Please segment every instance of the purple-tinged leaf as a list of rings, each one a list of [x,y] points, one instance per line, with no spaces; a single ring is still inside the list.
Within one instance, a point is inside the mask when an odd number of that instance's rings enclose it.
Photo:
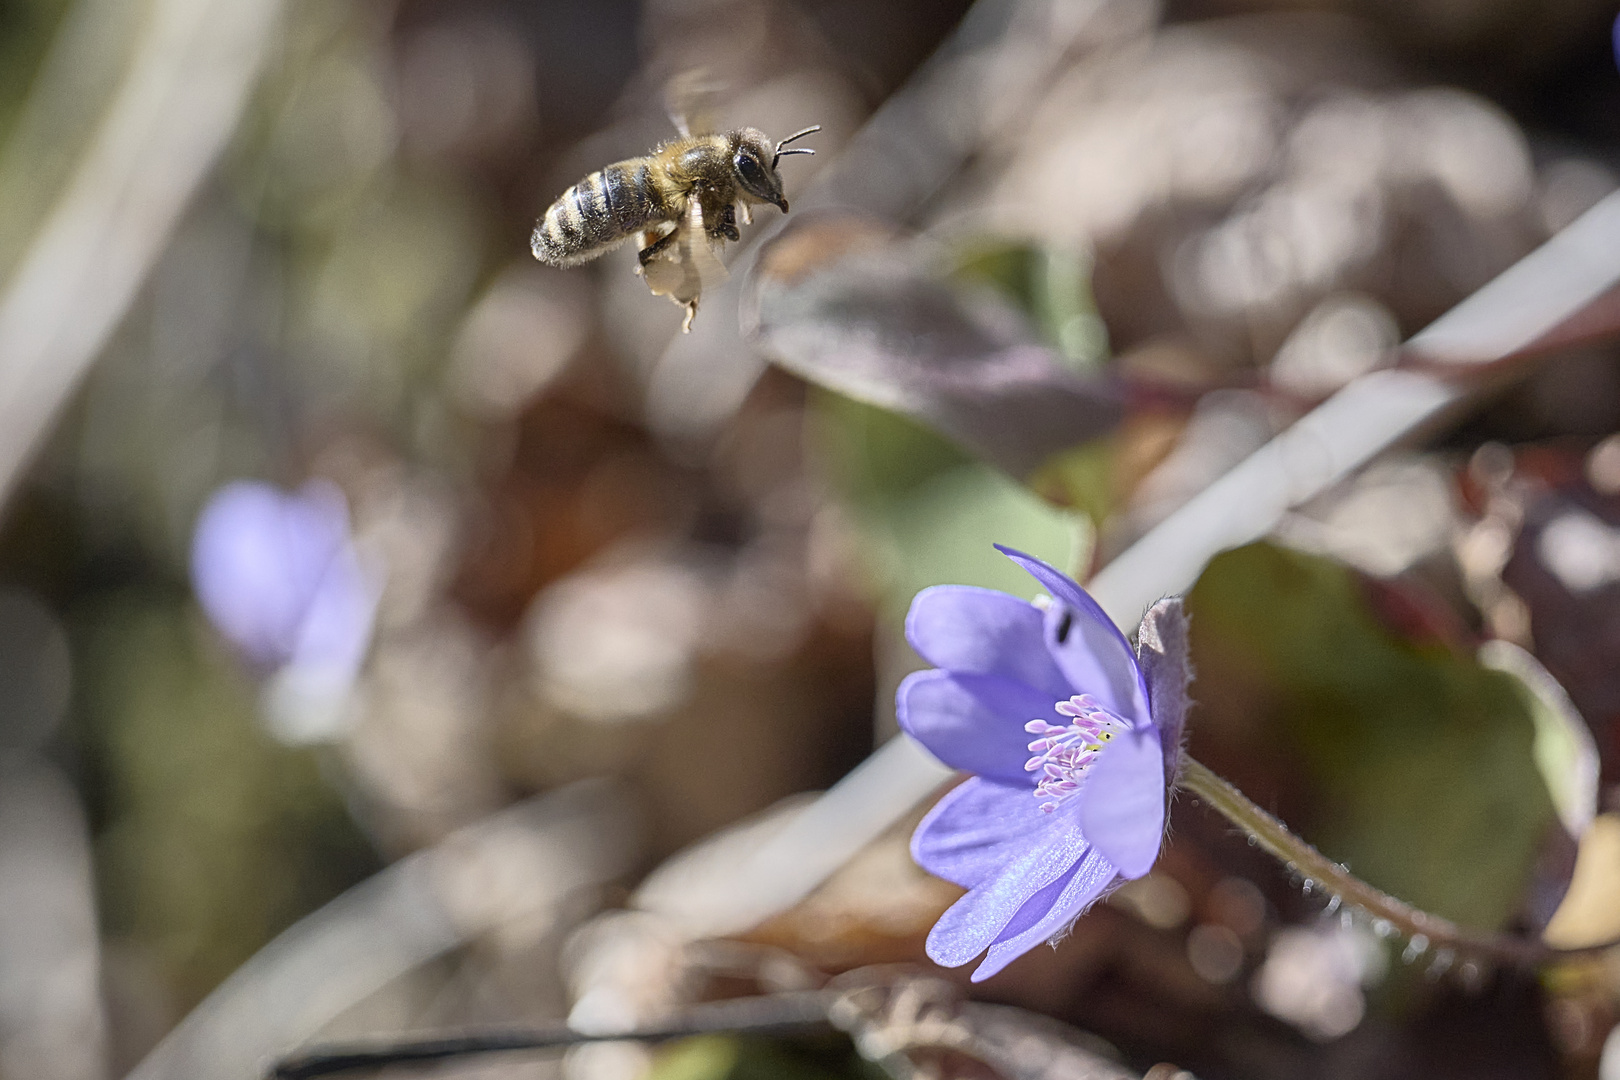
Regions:
[[[883,243],[879,235],[839,218],[806,218],[786,229],[762,251],[744,308],[744,325],[762,351],[779,366],[807,380],[860,401],[909,416],[1020,479],[1030,474],[1054,453],[1108,433],[1122,416],[1122,397],[1112,384],[1075,377],[1052,351],[1030,340],[1010,311],[970,300],[939,277],[925,248]]]

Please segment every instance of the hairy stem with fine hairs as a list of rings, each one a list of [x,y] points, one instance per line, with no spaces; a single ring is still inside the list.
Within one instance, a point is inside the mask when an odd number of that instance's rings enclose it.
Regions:
[[[1303,877],[1319,884],[1331,895],[1384,921],[1416,944],[1521,966],[1534,966],[1555,960],[1588,956],[1613,948],[1614,942],[1572,949],[1557,949],[1538,940],[1471,931],[1389,895],[1363,881],[1291,832],[1282,822],[1247,798],[1241,791],[1190,756],[1182,754],[1178,787],[1194,794],[1241,829],[1256,843]]]

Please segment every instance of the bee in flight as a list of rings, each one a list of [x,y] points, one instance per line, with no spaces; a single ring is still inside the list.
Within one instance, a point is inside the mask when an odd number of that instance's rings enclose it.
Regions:
[[[739,241],[738,210],[744,224],[750,223],[753,204],[772,204],[789,211],[777,165],[783,156],[815,153],[810,148],[783,148],[821,128],[813,125],[774,144],[759,130],[745,127],[722,134],[693,135],[682,125],[680,137],[659,145],[651,154],[608,165],[569,188],[547,210],[532,233],[532,252],[541,262],[567,267],[593,259],[635,235],[640,248],[638,273],[644,273],[654,295],[666,295],[686,309],[682,330],[688,333],[704,286],[724,279],[725,270],[716,253],[725,240]]]

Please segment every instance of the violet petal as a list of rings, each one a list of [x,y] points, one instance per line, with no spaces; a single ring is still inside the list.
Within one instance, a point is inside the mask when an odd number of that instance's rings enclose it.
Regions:
[[[1020,681],[1049,696],[1048,705],[1074,692],[1044,645],[1043,613],[1031,604],[1005,593],[970,586],[944,585],[924,589],[915,596],[906,620],[906,635],[911,644],[931,665],[952,671],[979,674],[992,674]]]
[[[944,967],[962,966],[987,949],[1028,899],[1064,875],[1087,851],[1087,843],[1077,830],[1053,830],[1028,838],[1032,842],[1016,859],[1003,865],[999,873],[974,887],[942,915],[928,936],[926,950],[929,957]]]
[[[969,889],[995,875],[1030,847],[1045,842],[1045,830],[1080,835],[1076,814],[1044,813],[1027,780],[1014,787],[973,777],[950,791],[928,812],[912,836],[911,850],[914,860],[929,873]]]
[[[902,683],[896,696],[899,725],[945,765],[996,780],[1028,784],[1030,776],[1024,768],[1031,736],[1023,727],[1031,719],[1055,717],[1052,698],[1022,683],[993,675],[975,675],[934,669],[910,674]]]
[[[1029,950],[1061,933],[1069,924],[1106,893],[1118,876],[1115,867],[1093,848],[1066,875],[1030,899],[991,945],[984,960],[971,976],[971,981],[980,982],[998,973],[1012,961]]]
[[[347,684],[360,669],[370,642],[379,593],[378,584],[368,579],[352,546],[345,546],[333,556],[311,599],[289,662],[307,670],[321,670]]]
[[[1149,720],[1148,696],[1130,646],[1114,622],[1091,597],[1064,574],[1038,559],[998,544],[997,548],[1036,578],[1057,603],[1045,613],[1044,634],[1048,650],[1074,690],[1089,694],[1107,709],[1135,726]]]
[[[1146,874],[1156,859],[1162,842],[1165,812],[1165,794],[1163,752],[1157,730],[1149,723],[1116,736],[1091,767],[1085,783],[1075,800],[1080,803],[1080,826],[1099,852],[1119,869],[1122,876],[1133,880]]]
[[[197,523],[192,550],[192,577],[199,600],[215,627],[254,662],[271,667],[285,663],[295,651],[308,613],[333,560],[347,542],[348,516],[341,493],[329,482],[313,481],[291,496],[263,482],[236,481],[223,487],[210,498]]]

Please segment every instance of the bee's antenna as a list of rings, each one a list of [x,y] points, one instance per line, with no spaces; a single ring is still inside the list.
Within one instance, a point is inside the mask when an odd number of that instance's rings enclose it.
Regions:
[[[782,156],[787,156],[795,154],[808,154],[813,155],[815,151],[809,148],[796,148],[788,150],[782,150],[784,146],[798,139],[821,130],[821,125],[813,125],[791,135],[785,138],[776,144],[775,154],[772,165],[773,169]]]

